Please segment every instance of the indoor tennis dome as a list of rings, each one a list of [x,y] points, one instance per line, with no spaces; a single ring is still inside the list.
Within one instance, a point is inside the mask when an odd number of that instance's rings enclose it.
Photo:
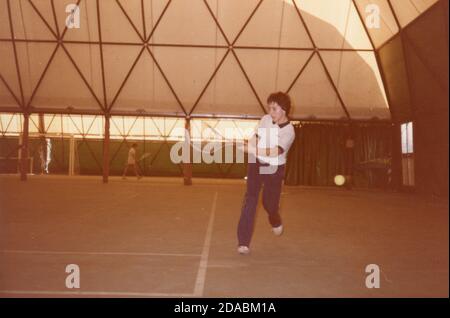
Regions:
[[[50,169],[56,173],[101,174],[104,168],[101,145],[85,137],[105,139],[105,118],[109,119],[109,139],[157,139],[167,141],[184,136],[174,136],[174,127],[184,127],[189,118],[192,134],[201,137],[201,119],[208,120],[219,129],[233,125],[248,127],[265,113],[265,100],[271,92],[282,91],[289,93],[294,103],[291,119],[301,122],[312,131],[336,126],[330,123],[366,123],[364,132],[386,148],[377,153],[363,153],[360,162],[383,157],[392,158],[394,182],[441,194],[446,192],[448,164],[447,81],[446,1],[427,0],[285,1],[272,0],[148,1],[131,0],[125,1],[11,1],[1,0],[0,100],[3,170],[12,169],[19,157],[33,157],[37,150],[31,141],[25,156],[11,150],[15,142],[9,137],[26,134],[29,141],[38,136],[56,137],[53,156],[57,157]],[[337,169],[325,163],[321,171],[290,171],[288,181],[295,184],[328,184]],[[57,148],[67,142],[66,151],[70,149],[68,136],[75,136],[76,142],[85,141],[83,145],[74,147],[91,158],[67,160],[72,156]],[[234,167],[202,172],[210,175],[233,176],[242,174]],[[155,167],[154,173],[176,175],[182,170],[167,166]],[[412,135],[411,121],[414,126],[415,146],[413,152],[404,145]],[[109,152],[113,174],[115,153],[121,144]],[[401,124],[404,124],[403,151],[401,145]],[[168,155],[163,148],[161,156]]]
[[[272,91],[288,92],[295,104],[290,118],[317,130],[320,122],[335,128],[330,123],[366,123],[364,132],[385,148],[374,154],[363,153],[364,161],[381,157],[392,158],[393,176],[398,184],[413,185],[425,191],[444,193],[448,168],[447,77],[446,1],[426,0],[370,0],[312,1],[253,0],[93,1],[11,1],[1,0],[0,99],[3,169],[17,161],[18,153],[5,146],[14,143],[9,136],[26,133],[24,125],[28,126],[27,140],[37,135],[65,136],[105,138],[105,118],[109,119],[109,139],[171,139],[174,126],[184,127],[187,119],[193,122],[190,129],[201,129],[201,119],[207,119],[219,128],[232,125],[222,119],[233,119],[235,125],[246,127],[265,113],[265,100]],[[328,164],[319,171],[290,171],[289,181],[296,184],[328,184],[336,169]],[[101,148],[92,140],[78,149],[93,158],[84,167],[78,158],[72,170],[89,174],[104,171]],[[405,124],[403,141],[412,137],[410,121],[414,123],[415,150],[401,148],[401,124]],[[69,173],[67,156],[55,153],[60,162],[51,168],[57,173]],[[182,171],[162,166],[154,172],[173,174]],[[227,175],[222,168],[204,173]],[[71,142],[63,137],[54,149]],[[32,157],[36,147],[30,146],[26,157]],[[114,150],[107,156],[114,157]]]

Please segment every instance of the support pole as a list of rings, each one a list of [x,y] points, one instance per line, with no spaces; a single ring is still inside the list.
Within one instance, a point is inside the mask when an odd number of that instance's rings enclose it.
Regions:
[[[22,181],[26,181],[27,179],[28,164],[27,162],[29,158],[28,159],[28,155],[29,123],[29,115],[28,113],[24,113],[23,131],[21,140],[20,149],[20,180]]]
[[[184,161],[182,164],[182,168],[184,181],[184,185],[188,186],[192,185],[192,163],[189,155],[189,162],[185,163]],[[185,140],[188,144],[188,147],[190,147],[190,117],[186,117],[185,128]]]
[[[73,176],[75,173],[75,139],[73,134],[71,134],[69,141],[69,170],[68,172],[69,176]]]
[[[109,173],[109,155],[110,135],[110,114],[105,114],[105,128],[103,146],[103,183],[108,183]]]

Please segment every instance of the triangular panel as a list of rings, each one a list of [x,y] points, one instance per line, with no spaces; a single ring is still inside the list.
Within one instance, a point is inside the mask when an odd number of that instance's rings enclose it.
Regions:
[[[148,38],[156,24],[160,18],[164,11],[169,1],[170,0],[154,0],[150,1],[144,1],[144,10],[145,20],[146,32],[147,38]],[[150,42],[154,42],[153,37],[150,41]]]
[[[346,118],[346,115],[336,93],[333,88],[317,55],[315,54],[310,61],[292,88],[289,92],[293,103],[293,107],[291,117],[296,118],[326,118],[335,119]]]
[[[265,115],[259,104],[257,99],[252,90],[233,55],[229,54],[221,66],[213,80],[208,87],[198,104],[193,113],[196,114],[213,114],[236,115],[242,116],[249,115],[256,115],[258,116]]]
[[[111,45],[104,45],[103,47],[106,91],[108,105],[111,104],[119,89],[143,47],[133,46]]]
[[[222,29],[230,42],[232,43],[235,39],[249,17],[259,2],[259,0],[248,0],[244,1],[240,0],[206,0],[211,9],[214,13]]]
[[[378,68],[376,60],[373,52],[322,52],[321,54],[332,78],[352,118],[359,118],[370,119],[376,117],[380,119],[389,119],[390,115],[382,81]]]
[[[342,48],[365,49],[372,49],[370,41],[362,23],[351,0],[326,1],[294,0],[299,8],[314,41],[317,47],[322,48]]]
[[[236,43],[237,45],[262,47],[266,46],[273,47],[287,47],[312,48],[313,46],[294,6],[291,1],[264,1],[258,9],[246,27]]]
[[[236,52],[242,64],[261,100],[265,100],[272,93],[278,91],[287,91],[306,62],[311,55],[312,51],[271,50],[237,49]]]
[[[57,44],[53,43],[42,43],[30,42],[26,43],[20,42],[15,44],[16,45],[22,81],[25,103],[28,103],[32,94],[36,87],[41,76],[51,57],[51,56],[55,49]]]
[[[145,1],[137,0],[119,0],[119,2],[121,6],[128,16],[133,24],[141,35],[143,37],[144,34],[142,9],[142,5],[144,5]]]
[[[0,1],[0,38],[5,39],[11,39],[11,34],[9,20],[8,12],[7,3],[5,0],[1,0],[3,1]]]
[[[98,111],[101,109],[94,96],[83,81],[76,69],[62,48],[59,48],[43,79],[38,89],[36,94],[31,102],[31,105],[38,108],[54,108],[64,110],[77,109]]]
[[[52,0],[29,0],[36,9],[43,17],[52,30],[56,33],[57,28],[56,30],[55,20],[53,15],[52,4]]]
[[[75,62],[78,67],[86,80],[89,84],[92,89],[102,102],[103,104],[103,94],[102,75],[101,64],[100,49],[99,45],[83,44],[73,44],[67,43],[65,46],[70,55]]]
[[[116,1],[108,1],[106,2],[101,2],[100,6],[101,14],[102,40],[106,42],[129,42],[138,43],[142,42],[138,34]],[[132,19],[133,23],[138,22],[133,20]]]
[[[35,10],[28,1],[10,1],[11,7],[12,23],[14,31],[14,35],[16,39],[23,39],[46,40],[53,40],[56,38],[54,36]],[[46,21],[51,26],[55,24],[50,22]]]
[[[153,50],[155,57],[175,91],[178,97],[182,100],[186,110],[190,110],[198,98],[201,92],[213,74],[217,66],[218,61],[222,59],[226,52],[226,49],[198,48],[184,48],[162,47],[155,47]],[[187,76],[179,76],[184,73]]]
[[[168,85],[165,81],[150,55],[147,51],[144,51],[121,91],[113,107],[113,111],[125,111],[138,113],[142,111],[149,113],[173,113],[184,114],[176,100]]]
[[[20,100],[20,88],[18,79],[17,75],[17,71],[15,62],[13,46],[11,42],[2,42],[0,46],[0,73],[16,97]]]
[[[155,43],[179,44],[214,45],[228,45],[221,34],[214,20],[203,1],[172,0],[164,16],[154,32],[153,39]]]
[[[394,9],[396,15],[402,27],[404,27],[413,21],[427,9],[439,0],[390,0]]]
[[[5,85],[1,79],[0,81],[0,107],[17,107],[19,110],[19,106],[17,103],[17,102],[11,93]]]

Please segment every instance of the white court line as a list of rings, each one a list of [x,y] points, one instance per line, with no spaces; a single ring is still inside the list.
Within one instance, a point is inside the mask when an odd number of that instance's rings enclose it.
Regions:
[[[202,297],[203,295],[207,269],[208,263],[209,252],[211,243],[212,232],[215,214],[217,202],[218,192],[216,191],[214,195],[213,204],[212,203],[211,213],[207,229],[204,243],[200,261],[199,268],[197,274],[194,290],[194,297]]]
[[[134,297],[193,297],[193,294],[181,293],[152,293],[130,292],[115,292],[93,291],[42,291],[10,290],[0,290],[0,294],[23,295],[42,295],[73,296],[77,295],[82,296],[111,296]]]
[[[150,297],[199,297],[203,296],[210,247],[215,214],[217,202],[218,192],[216,191],[214,195],[211,213],[205,237],[202,254],[179,254],[157,253],[132,253],[110,252],[93,252],[43,251],[21,250],[2,250],[0,253],[31,254],[45,254],[64,255],[68,254],[91,255],[118,255],[141,256],[177,256],[196,257],[201,256],[198,272],[197,273],[195,285],[193,294],[167,293],[150,293],[128,292],[113,292],[91,291],[30,291],[8,290],[0,290],[0,294],[13,294],[48,295],[62,295],[99,296]]]
[[[198,257],[202,254],[193,254],[171,253],[140,253],[136,252],[136,253],[132,252],[126,253],[128,252],[87,252],[65,251],[44,251],[22,250],[0,250],[0,253],[17,254],[37,254],[60,255],[111,255],[116,256],[114,255],[127,256],[163,256],[186,257]]]

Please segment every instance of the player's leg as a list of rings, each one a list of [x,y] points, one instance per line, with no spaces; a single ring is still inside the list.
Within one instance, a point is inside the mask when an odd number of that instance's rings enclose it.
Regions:
[[[278,167],[276,171],[272,174],[264,175],[263,203],[264,208],[268,214],[269,222],[271,224],[273,232],[279,236],[282,232],[282,222],[281,217],[279,211],[279,207],[282,185],[284,177],[285,165]]]
[[[237,235],[238,233],[238,240],[239,246],[244,246],[248,247],[250,243],[253,232],[254,224],[254,220],[259,194],[261,187],[262,182],[261,178],[259,174],[259,166],[255,163],[249,163],[247,169],[247,186],[246,191],[243,202],[240,219],[239,221]]]
[[[139,180],[142,177],[140,171],[138,164],[135,161],[134,166],[133,164],[135,174]]]
[[[123,173],[122,178],[125,178],[126,177],[129,165],[128,163],[124,165],[126,166],[125,167]]]

